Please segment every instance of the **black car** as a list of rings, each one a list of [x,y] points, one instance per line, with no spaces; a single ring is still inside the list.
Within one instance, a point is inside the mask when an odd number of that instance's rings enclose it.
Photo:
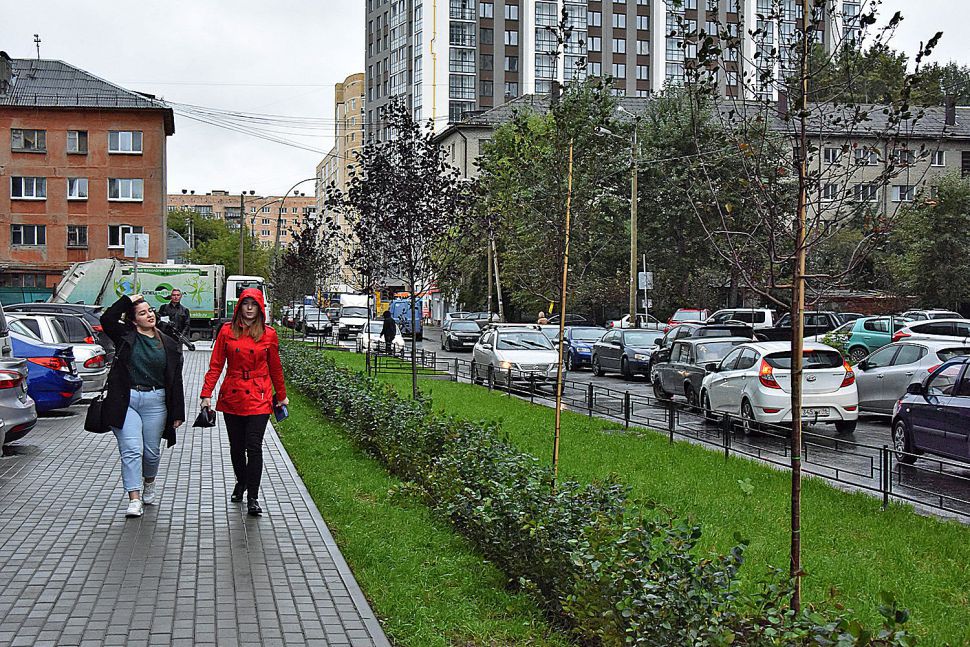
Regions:
[[[687,337],[694,338],[742,337],[751,341],[755,340],[755,335],[754,328],[749,324],[742,322],[729,322],[722,323],[694,325],[696,324],[684,324],[690,326],[690,333]]]
[[[103,310],[101,306],[95,305],[67,303],[53,303],[41,302],[39,303],[23,303],[4,306],[7,312],[15,312],[45,314],[67,314],[82,317],[91,327],[95,333],[96,342],[104,348],[109,362],[113,360],[115,352],[115,346],[112,340],[103,331],[100,320],[101,315]]]
[[[593,322],[582,314],[569,313],[567,312],[565,316],[565,326],[591,326]],[[559,325],[561,317],[559,314],[550,316],[547,320],[549,325]]]
[[[803,337],[807,337],[824,334],[844,324],[839,314],[831,311],[812,311],[804,313],[804,324]],[[790,313],[783,316],[774,326],[757,330],[757,338],[762,341],[792,341],[792,318]]]
[[[631,379],[637,374],[647,375],[651,356],[661,338],[657,331],[624,328],[610,330],[592,346],[592,366],[594,375],[601,376],[608,371],[617,371],[626,379]]]
[[[451,319],[443,323],[441,330],[441,349],[446,351],[465,350],[471,350],[482,334],[479,325],[475,321],[463,319]]]
[[[669,399],[674,395],[683,395],[689,404],[697,406],[701,383],[707,371],[705,367],[709,363],[719,362],[735,347],[753,340],[749,337],[691,337],[674,342],[667,361],[656,364],[651,376],[655,396],[659,399]]]

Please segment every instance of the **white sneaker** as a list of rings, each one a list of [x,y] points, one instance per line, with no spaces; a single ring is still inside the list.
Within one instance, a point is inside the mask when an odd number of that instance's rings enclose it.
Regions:
[[[144,482],[141,495],[141,499],[145,505],[153,505],[156,501],[156,491],[155,482]]]
[[[138,517],[142,516],[143,512],[143,503],[141,499],[134,499],[129,501],[129,504],[126,510],[125,517]]]

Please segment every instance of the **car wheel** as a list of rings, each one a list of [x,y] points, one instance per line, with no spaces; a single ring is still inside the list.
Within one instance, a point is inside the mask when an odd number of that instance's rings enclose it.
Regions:
[[[605,374],[602,368],[598,357],[594,355],[592,361],[592,366],[593,374],[598,377],[601,377]]]
[[[757,432],[759,429],[759,423],[758,423],[754,413],[753,408],[749,401],[745,399],[742,402],[740,410],[740,423],[742,432],[747,436]]]
[[[668,400],[671,398],[671,394],[667,393],[663,388],[660,380],[656,376],[653,380],[653,391],[656,399],[661,400]]]
[[[648,362],[647,369],[645,373],[645,377],[647,378],[648,382],[653,382],[653,368],[654,364],[652,356]]]
[[[576,367],[572,357],[572,354],[567,352],[566,360],[565,365],[566,363],[566,370],[567,372],[576,370]]]
[[[685,397],[689,406],[696,409],[698,404],[698,399],[696,393],[690,384],[686,384],[684,388]]]
[[[853,364],[857,364],[863,360],[869,354],[867,348],[859,346],[854,346],[849,351],[849,358]]]
[[[710,421],[714,421],[715,419],[714,413],[711,407],[709,396],[707,392],[703,392],[701,397],[702,407],[703,414],[706,420]]]
[[[451,347],[450,340],[446,340],[443,345],[443,349],[449,352],[451,352]]]
[[[906,464],[912,464],[918,459],[914,453],[905,422],[901,420],[897,420],[893,425],[893,444],[896,451],[896,459],[900,462]]]
[[[839,421],[835,423],[835,427],[838,434],[846,434],[844,435],[852,434],[856,431],[857,421]]]

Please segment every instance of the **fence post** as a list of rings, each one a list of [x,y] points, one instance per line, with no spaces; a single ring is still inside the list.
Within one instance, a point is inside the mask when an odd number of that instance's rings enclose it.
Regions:
[[[535,377],[534,373],[530,373],[530,402],[534,403],[535,387]]]
[[[669,442],[672,444],[674,440],[674,433],[676,421],[675,422],[676,409],[673,401],[670,399],[667,403],[667,418],[668,424]]]
[[[456,356],[454,359],[454,370],[455,382],[459,382],[459,366],[458,359]]]
[[[487,372],[488,388],[490,392],[493,388],[494,384],[494,368],[489,368]]]
[[[593,409],[595,403],[594,386],[592,382],[589,382],[587,389],[587,402],[588,416],[591,418]]]
[[[720,426],[723,439],[723,443],[725,460],[729,458],[732,435],[732,423],[730,417],[726,412],[721,419]]]
[[[883,445],[880,455],[881,461],[881,486],[883,498],[882,507],[884,511],[888,508],[889,498],[889,491],[891,480],[890,466],[891,456],[888,449],[888,445]]]
[[[511,365],[507,370],[507,393],[508,397],[511,397],[512,391],[512,381],[511,377],[512,373]]]
[[[624,427],[629,429],[631,400],[629,391],[626,391],[624,395]]]

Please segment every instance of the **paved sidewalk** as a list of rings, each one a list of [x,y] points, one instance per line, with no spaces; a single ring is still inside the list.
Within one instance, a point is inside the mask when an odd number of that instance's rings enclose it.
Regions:
[[[228,502],[234,481],[221,416],[218,428],[205,430],[182,426],[176,447],[164,450],[159,476],[160,500],[139,519],[125,519],[118,450],[113,434],[97,435],[83,431],[84,406],[74,406],[67,416],[41,418],[36,429],[9,448],[13,453],[0,463],[0,645],[336,645],[389,645],[379,625],[273,429],[267,430],[261,500],[265,513],[260,519],[246,516],[244,503]],[[191,425],[209,351],[187,352],[184,377],[188,418]]]

